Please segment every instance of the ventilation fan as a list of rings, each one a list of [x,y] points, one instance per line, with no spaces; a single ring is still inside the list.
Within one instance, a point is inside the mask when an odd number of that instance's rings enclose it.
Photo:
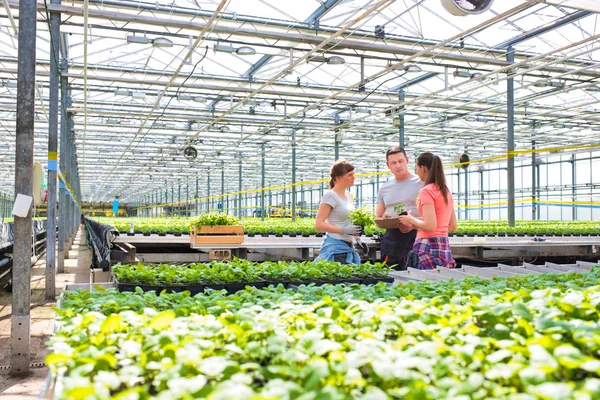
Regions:
[[[468,167],[470,163],[470,159],[468,155],[469,154],[464,153],[460,156],[459,161],[461,164],[461,166],[460,167],[466,170]]]
[[[197,157],[198,153],[196,149],[192,146],[188,146],[183,150],[183,154],[186,159],[192,161],[190,160],[194,160]]]
[[[494,0],[441,0],[444,7],[447,11],[453,15],[458,16],[464,16],[474,14],[480,14],[490,9]]]

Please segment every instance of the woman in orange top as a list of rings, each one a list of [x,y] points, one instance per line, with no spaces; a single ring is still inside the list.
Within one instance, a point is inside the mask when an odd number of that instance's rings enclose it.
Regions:
[[[452,192],[448,189],[441,159],[433,153],[425,152],[420,154],[416,161],[416,171],[421,180],[425,182],[425,186],[420,191],[416,203],[421,219],[408,215],[399,217],[403,224],[413,224],[418,230],[413,250],[413,252],[419,257],[419,269],[433,269],[437,267],[456,268],[456,263],[452,256],[447,233],[455,231],[457,225]]]

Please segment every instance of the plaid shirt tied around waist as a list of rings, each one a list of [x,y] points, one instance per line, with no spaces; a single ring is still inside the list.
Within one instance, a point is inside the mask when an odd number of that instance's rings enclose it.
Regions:
[[[456,268],[456,263],[452,256],[448,237],[432,237],[428,238],[416,239],[413,248],[414,253],[416,253],[420,262],[419,269],[434,269],[439,267],[452,268]]]

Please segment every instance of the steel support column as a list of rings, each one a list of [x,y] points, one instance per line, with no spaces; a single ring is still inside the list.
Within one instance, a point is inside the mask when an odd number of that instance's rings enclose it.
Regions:
[[[45,287],[45,298],[48,300],[54,300],[56,296],[55,273],[56,275],[56,230],[57,189],[58,131],[59,95],[59,64],[60,60],[59,56],[60,36],[60,14],[56,13],[50,13],[50,31],[51,35],[50,48],[49,106],[48,149],[48,186],[47,219],[46,256]],[[59,0],[52,0],[51,4],[58,4]]]
[[[35,86],[36,34],[36,0],[21,0],[19,7],[18,54],[18,67],[16,123],[15,195],[22,194],[28,196],[32,196],[32,184],[34,149]],[[11,375],[20,376],[28,373],[30,364],[30,308],[32,217],[30,204],[26,217],[14,217],[13,267],[12,276],[13,280],[12,303],[11,332]]]
[[[263,142],[261,145],[261,196],[260,200],[261,208],[261,221],[264,221],[265,217],[265,195],[264,191],[265,185],[265,145]]]
[[[207,212],[211,212],[212,205],[211,204],[212,201],[211,196],[211,180],[210,171],[208,171],[207,174]]]
[[[221,161],[221,191],[220,196],[221,212],[225,212],[225,200],[224,196],[225,192],[224,187],[224,161]]]
[[[238,200],[238,219],[242,220],[242,175],[243,171],[242,164],[242,154],[240,151],[239,155],[238,176],[238,196],[237,194]]]
[[[536,210],[537,206],[536,199],[536,160],[537,162],[536,155],[536,143],[534,139],[531,143],[532,143],[532,163],[531,167],[532,177],[532,220],[536,220]]]
[[[339,160],[339,147],[342,140],[341,133],[337,132],[336,134],[335,132],[334,155],[334,162],[338,160]]]
[[[401,112],[399,116],[399,144],[400,148],[404,148],[405,144],[405,116],[404,112]],[[399,91],[399,101],[404,103],[405,99],[405,93],[404,88],[400,88]],[[404,106],[401,107],[404,108]]]
[[[296,149],[297,145],[296,140],[296,134],[295,129],[292,133],[292,177],[291,200],[291,212],[292,222],[296,222]]]
[[[460,169],[461,168],[457,169],[457,196],[456,203],[459,204],[460,204],[461,193],[461,184],[460,173]],[[457,218],[460,219],[461,219],[461,212],[459,207],[459,211],[457,213]]]
[[[465,195],[464,199],[465,215],[465,219],[469,219],[469,208],[468,210],[469,202],[469,174],[468,169],[465,169],[464,173],[465,183]]]
[[[199,212],[198,207],[199,188],[199,179],[197,173],[196,175],[196,182],[195,199],[195,215],[197,216]]]
[[[571,154],[572,172],[572,203],[576,203],[577,199],[576,194],[576,159],[575,154]],[[572,219],[573,221],[577,220],[577,209],[576,204],[572,204]]]
[[[480,220],[484,220],[484,210],[483,205],[485,200],[484,189],[484,170],[483,168],[479,170],[480,178],[480,205],[481,203],[480,210]]]
[[[508,155],[507,162],[507,183],[508,205],[508,224],[511,228],[515,226],[515,176],[514,147],[514,79],[510,77],[507,81],[507,151]],[[514,63],[514,49],[511,47],[507,47],[507,61]],[[509,70],[509,74],[513,74],[515,71]]]

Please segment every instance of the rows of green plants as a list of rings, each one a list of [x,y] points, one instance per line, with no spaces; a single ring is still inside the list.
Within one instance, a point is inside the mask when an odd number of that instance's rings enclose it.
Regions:
[[[492,235],[600,235],[600,221],[516,221],[515,227],[509,227],[507,221],[459,220],[456,235],[476,235],[481,236]],[[97,221],[114,227],[121,232],[129,232],[131,221],[134,221],[134,232],[149,233],[188,233],[190,224],[198,220],[181,218],[114,218],[94,217]],[[322,233],[314,229],[314,219],[308,218],[297,219],[295,223],[288,219],[275,218],[263,220],[252,218],[248,218],[239,222],[244,228],[246,234],[257,235],[265,234],[286,235],[312,235]],[[384,232],[372,224],[365,228],[365,234],[370,235]]]
[[[381,277],[387,277],[390,267],[383,263],[366,263],[359,265],[346,265],[339,263],[322,260],[301,262],[290,261],[268,262],[255,262],[239,259],[227,262],[213,261],[209,263],[196,263],[185,266],[164,264],[154,265],[148,265],[141,263],[130,265],[118,264],[112,267],[112,271],[119,283],[127,284],[165,286],[183,286],[193,284],[223,284],[257,282],[277,283],[282,282],[304,282],[331,281],[356,278]]]
[[[60,377],[60,399],[154,398],[163,399],[429,399],[594,399],[600,397],[600,292],[598,267],[589,273],[498,278],[488,281],[472,278],[463,281],[438,283],[424,282],[390,286],[302,286],[295,292],[280,286],[266,290],[248,289],[229,296],[219,292],[190,297],[188,292],[172,294],[148,292],[119,293],[114,290],[97,292],[67,292],[58,314],[58,330],[49,342],[53,352],[45,358],[53,374]]]

